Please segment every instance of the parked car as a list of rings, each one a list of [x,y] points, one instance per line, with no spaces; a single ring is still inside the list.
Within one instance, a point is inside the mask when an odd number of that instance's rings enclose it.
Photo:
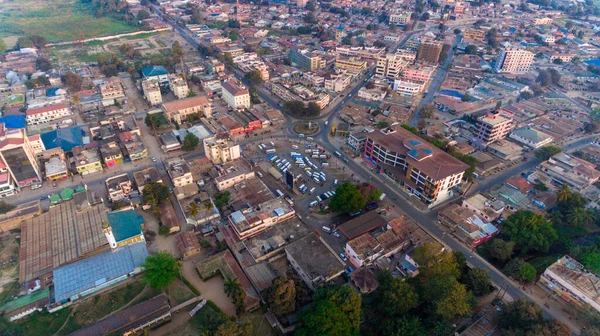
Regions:
[[[340,253],[339,255],[340,257],[343,261],[347,261],[347,258],[344,253]]]
[[[333,236],[335,236],[337,238],[341,238],[341,236],[336,230],[334,233],[333,231]]]
[[[154,157],[152,157],[152,162],[157,162],[157,159]]]

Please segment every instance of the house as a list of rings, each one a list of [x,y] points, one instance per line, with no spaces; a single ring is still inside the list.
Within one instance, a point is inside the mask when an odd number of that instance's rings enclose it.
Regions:
[[[105,165],[110,168],[118,164],[123,164],[123,155],[119,145],[114,141],[110,141],[112,142],[104,143],[100,148],[100,152],[104,161]]]
[[[36,311],[41,312],[43,307],[50,303],[50,288],[45,288],[26,295],[20,296],[13,300],[7,302],[0,307],[0,312],[3,316],[7,317],[9,321],[13,322],[29,315]]]
[[[136,210],[132,209],[123,210],[107,213],[107,222],[103,224],[102,229],[110,245],[113,249],[126,245],[133,244],[140,242],[145,242],[143,231],[144,227],[144,222],[143,217],[137,214]]]
[[[186,185],[193,184],[193,177],[190,169],[187,163],[183,160],[174,160],[168,163],[168,169],[167,171],[175,187],[181,187]]]
[[[200,252],[201,248],[200,244],[196,236],[193,232],[188,231],[179,233],[176,237],[176,244],[179,251],[181,255],[184,259],[194,255]]]
[[[536,149],[549,144],[554,140],[552,136],[538,130],[528,127],[521,127],[513,130],[509,136],[509,138],[514,140],[533,149]]]
[[[83,146],[83,139],[82,130],[80,126],[75,126],[67,128],[59,128],[55,130],[44,133],[40,135],[42,141],[45,149],[61,148],[65,152],[71,151],[74,147],[79,146]]]
[[[499,231],[492,223],[482,221],[478,216],[468,209],[455,204],[450,205],[438,213],[438,223],[445,225],[453,230],[458,238],[462,240],[467,244],[474,247],[488,240]]]
[[[56,104],[40,107],[27,109],[25,113],[27,125],[35,125],[46,124],[58,119],[59,119],[71,116],[71,111],[69,107],[64,103],[60,103]]]
[[[127,173],[125,173],[107,179],[105,183],[107,187],[109,200],[115,202],[123,200],[129,197],[130,192],[133,190],[131,181]]]
[[[140,171],[138,171],[133,173],[133,178],[140,194],[142,195],[145,184],[150,182],[163,183],[163,181],[157,168],[153,167],[149,167],[145,169]]]
[[[256,208],[244,208],[231,213],[228,219],[230,225],[237,237],[241,240],[254,236],[270,227],[294,217],[296,213],[292,206],[281,198],[275,197],[271,194],[272,198],[259,204]]]
[[[142,74],[144,79],[149,79],[162,84],[167,83],[168,83],[169,79],[168,78],[168,71],[162,66],[150,66],[142,68]]]
[[[211,104],[205,96],[196,96],[165,103],[162,104],[162,108],[167,119],[172,120],[180,124],[189,116],[194,115],[210,117],[212,115]]]
[[[103,170],[102,164],[100,160],[100,156],[96,149],[92,148],[88,149],[83,149],[79,146],[72,148],[73,158],[75,162],[75,166],[78,173],[83,176],[97,172],[99,172]]]
[[[166,201],[161,203],[159,207],[160,209],[160,220],[163,226],[169,228],[169,233],[180,232],[181,228],[173,206],[170,201]]]
[[[188,97],[189,91],[189,89],[186,81],[181,77],[177,75],[170,75],[169,78],[169,86],[176,98],[181,99]]]
[[[342,224],[337,229],[342,232],[347,239],[351,240],[376,229],[379,228],[387,223],[385,219],[375,212],[371,211],[364,214],[357,216],[350,220]]]
[[[530,182],[526,179],[520,176],[512,176],[505,181],[505,184],[508,186],[518,190],[522,193],[525,194],[529,193],[533,187]]]
[[[231,138],[227,137],[211,137],[203,140],[203,145],[205,154],[208,159],[215,164],[221,164],[233,161],[240,158],[241,153],[240,149],[239,144],[235,143]]]
[[[351,240],[346,243],[345,252],[346,255],[354,267],[359,268],[366,264],[369,265],[373,263],[383,252],[383,247],[372,235],[367,233]]]
[[[552,157],[548,160],[541,163],[538,169],[539,170],[552,178],[553,183],[560,184],[567,184],[573,189],[579,192],[600,179],[600,173],[594,164],[579,158],[563,153],[559,153]]]
[[[313,290],[338,277],[344,272],[345,266],[330,246],[316,232],[311,232],[306,236],[291,243],[285,247],[286,256],[289,262],[309,288]]]
[[[247,163],[243,160],[238,159],[225,166],[218,170],[219,176],[214,179],[216,186],[219,191],[222,191],[232,187],[237,184],[252,178],[255,177],[255,173]]]
[[[505,203],[500,200],[493,200],[482,194],[478,193],[468,198],[463,200],[462,207],[466,208],[470,210],[475,214],[484,220],[491,222],[496,220],[501,217],[505,207]]]
[[[372,292],[376,290],[379,284],[377,280],[376,276],[368,267],[363,267],[356,270],[350,274],[350,280],[355,287],[359,290],[361,294],[367,294]]]

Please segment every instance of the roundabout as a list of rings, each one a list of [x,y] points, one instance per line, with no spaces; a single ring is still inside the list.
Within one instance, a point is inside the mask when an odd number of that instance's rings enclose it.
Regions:
[[[319,123],[315,121],[297,121],[293,126],[293,131],[297,134],[303,134],[306,136],[312,136],[319,133],[320,129]]]

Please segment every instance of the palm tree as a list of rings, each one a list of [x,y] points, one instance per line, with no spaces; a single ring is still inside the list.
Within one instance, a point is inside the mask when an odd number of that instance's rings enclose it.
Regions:
[[[228,279],[224,281],[224,290],[228,297],[231,297],[235,301],[237,297],[241,291],[241,285],[237,279],[233,278],[234,279]]]
[[[208,211],[209,209],[210,211],[213,207],[213,205],[210,199],[203,201],[203,208]]]
[[[557,197],[558,201],[564,202],[570,199],[572,195],[572,193],[568,185],[567,184],[563,184],[560,189],[557,193]]]
[[[188,206],[188,213],[190,217],[194,217],[198,216],[200,209],[198,203],[194,202],[191,202]]]
[[[582,226],[589,225],[595,222],[596,214],[591,210],[587,210],[583,208],[575,208],[568,213],[567,218],[570,223],[575,226]]]

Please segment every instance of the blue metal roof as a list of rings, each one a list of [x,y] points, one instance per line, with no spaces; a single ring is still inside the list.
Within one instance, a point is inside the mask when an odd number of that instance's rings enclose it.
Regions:
[[[145,242],[127,245],[116,249],[104,252],[58,268],[53,271],[54,285],[54,296],[56,301],[60,302],[80,293],[132,272],[143,264],[148,254]]]
[[[25,114],[18,114],[16,115],[8,115],[1,117],[0,118],[0,123],[4,123],[6,129],[7,128],[8,129],[25,128],[26,124],[25,119]]]
[[[46,96],[51,97],[57,96],[57,91],[61,88],[48,88],[46,91]]]
[[[168,73],[164,66],[150,66],[142,68],[142,73],[144,77],[150,77],[163,75],[167,75]]]
[[[80,126],[75,126],[68,128],[61,128],[45,133],[41,134],[41,138],[44,145],[46,149],[50,149],[59,147],[65,151],[70,151],[74,147],[83,145],[83,140],[82,131]]]

